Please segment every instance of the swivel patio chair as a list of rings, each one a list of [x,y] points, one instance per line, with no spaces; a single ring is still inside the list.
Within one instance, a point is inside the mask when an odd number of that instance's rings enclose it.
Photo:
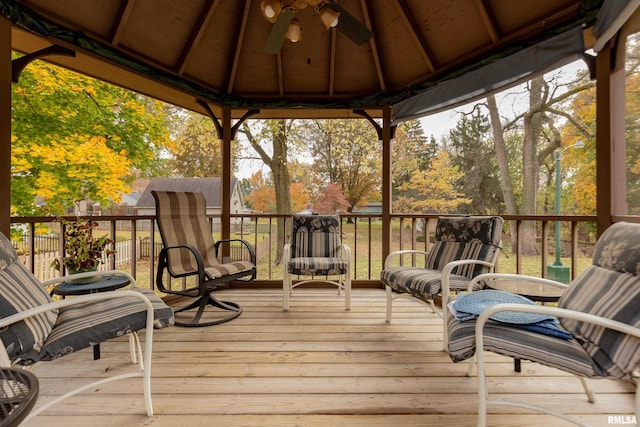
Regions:
[[[156,282],[157,288],[164,293],[178,295],[196,299],[192,302],[174,311],[177,313],[188,312],[187,321],[178,316],[175,324],[179,326],[196,327],[215,325],[229,321],[239,316],[243,309],[236,303],[219,300],[210,294],[235,280],[252,281],[256,276],[256,256],[253,247],[244,239],[227,239],[214,242],[211,225],[206,217],[206,202],[204,194],[197,192],[151,191],[156,203],[156,217],[164,248],[160,251]],[[229,245],[237,259],[222,261],[221,244]],[[207,305],[221,310],[214,315],[210,313],[214,320],[203,318]],[[191,318],[191,310],[198,309]],[[165,283],[165,270],[167,274]]]
[[[7,367],[14,365],[30,366],[42,361],[53,361],[74,352],[117,337],[128,335],[129,339],[132,363],[139,366],[131,372],[120,373],[116,370],[96,381],[77,387],[42,405],[36,404],[35,409],[25,419],[30,419],[66,398],[87,390],[99,390],[102,384],[117,380],[138,377],[143,379],[144,401],[148,417],[153,415],[150,382],[153,329],[171,325],[174,320],[173,312],[151,289],[135,288],[135,279],[125,272],[113,270],[85,273],[53,279],[42,283],[20,263],[16,252],[7,238],[0,232],[0,366]],[[110,275],[111,274],[125,275],[130,279],[133,289],[110,291],[79,296],[53,302],[46,287],[75,278]],[[143,353],[137,331],[145,329],[145,348]],[[3,405],[11,405],[5,400]]]
[[[345,299],[345,309],[349,311],[351,300],[351,254],[349,246],[341,242],[339,217],[331,215],[292,215],[292,230],[289,243],[284,246],[283,251],[283,309],[288,311],[290,298],[294,288],[310,282],[324,282],[337,286],[339,293],[344,289]],[[310,276],[312,277],[293,283],[293,276]]]
[[[466,290],[471,279],[480,274],[493,271],[500,249],[503,220],[497,216],[438,217],[435,233],[435,242],[429,252],[417,250],[401,250],[390,253],[385,260],[385,265],[380,277],[386,289],[387,304],[386,321],[390,323],[392,314],[392,301],[399,297],[411,297],[429,304],[433,312],[444,318],[435,305],[434,300],[440,294],[442,301],[442,307],[446,307],[450,292]],[[443,340],[445,351],[447,346],[447,323],[443,321]],[[408,258],[408,266],[402,263]]]
[[[598,240],[595,247],[591,265],[565,288],[556,307],[540,306],[529,302],[519,303],[492,303],[513,298],[500,298],[473,308],[485,298],[482,294],[490,291],[482,290],[459,298],[471,297],[473,304],[465,301],[464,310],[480,315],[476,319],[464,320],[454,315],[449,316],[449,353],[453,361],[457,362],[477,356],[479,405],[478,412],[478,425],[484,427],[489,404],[517,407],[543,412],[580,425],[587,425],[582,421],[561,412],[559,408],[548,408],[521,401],[490,398],[487,390],[486,377],[485,351],[542,364],[576,375],[581,382],[590,402],[595,402],[595,397],[585,378],[603,378],[636,381],[635,418],[640,420],[640,394],[638,390],[638,370],[640,362],[640,224],[620,222],[609,227]],[[531,326],[535,326],[549,315],[552,322],[559,318],[559,325],[554,327],[551,335],[532,331]],[[505,275],[487,274],[476,277],[474,281],[491,280]],[[520,275],[521,280],[529,281],[536,279]],[[536,381],[536,378],[523,378],[523,381]],[[452,302],[454,310],[459,306]],[[512,281],[515,275],[508,275]]]

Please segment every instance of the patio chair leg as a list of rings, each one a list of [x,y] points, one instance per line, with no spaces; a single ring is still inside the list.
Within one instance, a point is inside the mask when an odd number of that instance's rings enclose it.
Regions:
[[[221,301],[209,294],[207,294],[187,306],[174,310],[177,313],[183,312],[198,307],[198,310],[193,318],[190,322],[184,322],[176,319],[175,325],[189,327],[199,327],[216,325],[227,322],[236,318],[242,314],[243,310],[238,304],[227,301]],[[223,310],[230,311],[231,314],[221,319],[208,322],[199,322],[207,305],[210,305]]]
[[[289,310],[289,300],[292,292],[291,283],[291,279],[287,272],[285,270],[285,276],[283,279],[283,310]]]
[[[393,299],[392,295],[392,291],[391,287],[387,286],[385,287],[386,291],[386,309],[387,307],[386,314],[386,322],[389,323],[391,322],[392,310],[392,299]]]
[[[576,376],[580,381],[587,396],[588,402],[593,403],[597,402],[596,401],[595,392],[591,389],[585,377]]]
[[[347,271],[347,275],[345,281],[342,283],[344,283],[345,291],[345,310],[350,310],[351,308],[351,282],[350,273],[351,272]]]

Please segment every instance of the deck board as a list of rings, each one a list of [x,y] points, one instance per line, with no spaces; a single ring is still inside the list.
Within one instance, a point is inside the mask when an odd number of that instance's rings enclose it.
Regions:
[[[244,309],[242,316],[226,324],[203,328],[169,328],[155,331],[152,383],[155,415],[149,419],[144,414],[140,379],[130,379],[108,384],[60,403],[28,424],[34,426],[210,426],[395,426],[474,426],[477,400],[475,377],[467,377],[467,363],[454,364],[441,349],[441,320],[422,304],[402,299],[395,302],[392,324],[385,323],[384,291],[374,289],[353,290],[352,310],[344,311],[343,298],[330,289],[297,289],[288,312],[281,311],[281,291],[266,289],[239,289],[218,292],[226,299],[240,303]],[[608,416],[630,415],[633,408],[633,385],[605,380],[590,381],[599,399],[595,404],[587,403],[578,380],[557,370],[523,361],[523,373],[514,373],[511,359],[488,353],[489,390],[499,395],[544,404],[573,414],[596,426],[609,424]],[[40,402],[51,400],[67,388],[118,370],[129,369],[127,340],[113,340],[102,345],[102,360],[92,361],[91,350],[84,350],[53,362],[39,364],[33,370],[40,379]],[[557,419],[513,408],[490,408],[489,425],[532,426],[567,425]]]

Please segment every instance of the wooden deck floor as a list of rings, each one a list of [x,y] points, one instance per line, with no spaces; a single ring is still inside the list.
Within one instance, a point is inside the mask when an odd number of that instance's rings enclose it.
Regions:
[[[281,311],[281,292],[276,290],[248,289],[221,291],[215,295],[242,304],[244,314],[230,323],[206,328],[168,328],[155,333],[152,389],[155,415],[149,419],[145,414],[139,378],[109,384],[65,401],[31,421],[32,426],[426,426],[473,426],[476,421],[476,377],[466,377],[467,363],[454,364],[441,349],[441,322],[423,305],[406,299],[396,300],[394,320],[390,325],[384,322],[384,291],[372,289],[353,290],[352,311],[344,311],[343,299],[333,290],[299,288],[293,298],[290,312]],[[588,403],[577,380],[556,370],[525,362],[521,374],[514,373],[511,359],[490,355],[490,391],[512,398],[544,403],[579,416],[596,427],[610,425],[608,417],[632,414],[633,388],[630,384],[602,380],[592,381],[598,400],[596,404]],[[124,369],[128,359],[126,340],[115,340],[102,345],[102,360],[93,362],[90,350],[79,352],[54,362],[40,364],[34,370],[40,379],[40,401],[49,400],[62,390],[89,377],[100,377],[106,371]],[[535,426],[566,425],[557,419],[512,408],[490,408],[489,424],[505,426]]]

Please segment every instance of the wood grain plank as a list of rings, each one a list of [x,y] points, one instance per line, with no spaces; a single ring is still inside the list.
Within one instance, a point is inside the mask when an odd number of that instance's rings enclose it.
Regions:
[[[477,387],[476,378],[467,376],[468,363],[454,364],[442,349],[441,320],[421,303],[404,299],[394,302],[394,318],[389,325],[384,320],[385,302],[384,291],[379,289],[353,289],[352,310],[344,311],[344,299],[332,289],[298,289],[288,312],[281,309],[281,290],[249,289],[220,290],[218,297],[239,303],[244,309],[242,316],[226,324],[204,328],[169,328],[155,331],[152,384],[155,416],[145,417],[140,379],[130,379],[105,385],[62,402],[26,425],[31,426],[220,426],[448,426],[468,426],[476,423]],[[523,373],[514,373],[512,359],[487,353],[488,384],[490,391],[506,398],[538,403],[569,412],[594,425],[607,425],[609,415],[626,415],[632,412],[634,386],[627,382],[600,380],[590,382],[598,395],[596,404],[588,403],[577,380],[573,376],[545,366],[523,361]],[[50,401],[67,389],[92,379],[131,369],[127,339],[121,338],[102,344],[102,359],[93,362],[90,348],[49,363],[43,363],[31,368],[40,380],[40,403]],[[508,426],[530,426],[565,425],[554,418],[508,407],[490,408],[489,425]]]

